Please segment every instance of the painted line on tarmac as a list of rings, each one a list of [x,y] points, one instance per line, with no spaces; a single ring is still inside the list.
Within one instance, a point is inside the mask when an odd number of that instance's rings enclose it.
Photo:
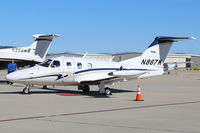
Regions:
[[[200,103],[200,101],[193,101],[189,102],[185,102],[177,103],[161,104],[155,105],[137,106],[135,107],[119,108],[112,109],[100,110],[92,111],[82,112],[72,113],[60,114],[54,115],[38,116],[26,117],[18,118],[8,119],[0,120],[0,122],[8,122],[13,121],[28,120],[43,118],[59,117],[62,116],[69,116],[78,115],[87,114],[100,113],[105,112],[120,111],[127,110],[136,109],[149,108],[162,107],[169,106],[182,105],[191,104]]]

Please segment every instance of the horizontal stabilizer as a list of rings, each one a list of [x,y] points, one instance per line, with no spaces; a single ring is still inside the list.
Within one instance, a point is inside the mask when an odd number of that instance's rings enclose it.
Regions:
[[[60,37],[60,35],[54,34],[49,35],[43,34],[36,34],[32,36],[35,38],[37,39],[35,40],[52,40],[53,38]]]
[[[161,37],[157,37],[155,38],[162,41],[163,40],[173,41],[173,42],[187,40],[194,40],[197,38],[191,37],[165,37],[159,36]]]
[[[149,47],[151,47],[158,44],[170,42],[174,42],[188,40],[194,40],[197,38],[191,37],[172,37],[158,36],[158,38],[157,36],[153,42]]]
[[[41,61],[38,62],[40,62],[44,61],[49,48],[53,39],[59,37],[60,37],[60,35],[54,34],[48,34],[50,35],[44,34],[36,34],[32,36],[35,38],[36,38],[32,45],[31,46],[32,50],[34,51],[34,55],[39,56],[39,57]]]

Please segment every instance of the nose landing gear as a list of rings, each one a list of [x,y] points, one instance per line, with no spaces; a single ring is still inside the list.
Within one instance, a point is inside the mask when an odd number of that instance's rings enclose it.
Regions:
[[[30,87],[32,85],[25,85],[27,86],[23,89],[22,94],[31,94]]]

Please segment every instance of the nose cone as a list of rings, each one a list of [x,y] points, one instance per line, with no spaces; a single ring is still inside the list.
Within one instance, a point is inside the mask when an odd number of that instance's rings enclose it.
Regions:
[[[5,78],[6,78],[6,80],[10,81],[14,81],[13,82],[18,80],[19,74],[18,76],[17,72],[14,72],[7,74]]]
[[[30,81],[35,72],[36,71],[40,70],[36,67],[32,67],[30,68],[24,69],[15,71],[15,72],[10,73],[6,75],[6,79],[9,81],[17,83],[23,83],[21,84],[28,83]]]

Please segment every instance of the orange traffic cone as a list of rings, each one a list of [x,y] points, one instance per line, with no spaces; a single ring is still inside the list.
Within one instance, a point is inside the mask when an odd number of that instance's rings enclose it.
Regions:
[[[141,90],[139,84],[138,87],[135,101],[144,101],[142,98]]]

